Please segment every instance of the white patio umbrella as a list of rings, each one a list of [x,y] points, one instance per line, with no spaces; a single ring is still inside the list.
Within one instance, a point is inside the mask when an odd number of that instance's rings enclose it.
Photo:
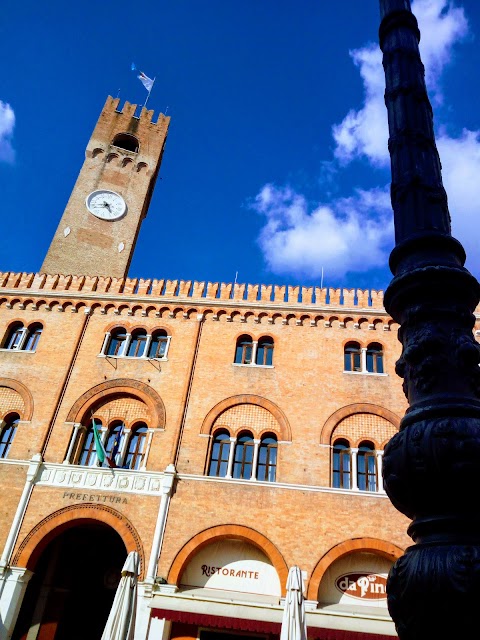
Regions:
[[[122,570],[122,576],[117,589],[113,603],[101,640],[133,640],[136,616],[137,596],[137,582],[140,563],[137,551],[132,551],[128,555]]]
[[[301,570],[297,565],[290,568],[287,581],[287,590],[280,637],[280,640],[306,640],[307,636],[307,631],[303,591],[303,584]]]

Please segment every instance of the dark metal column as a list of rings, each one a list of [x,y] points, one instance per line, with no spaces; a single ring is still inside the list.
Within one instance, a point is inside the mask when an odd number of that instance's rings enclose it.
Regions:
[[[392,177],[391,198],[394,212],[396,245],[390,257],[390,266],[394,277],[385,294],[385,308],[401,326],[399,337],[404,349],[396,367],[410,406],[402,421],[400,431],[385,448],[384,477],[386,491],[395,507],[413,520],[408,532],[415,542],[392,569],[387,586],[389,607],[401,640],[477,637],[480,633],[480,367],[480,349],[473,337],[474,311],[480,297],[480,285],[464,267],[465,255],[462,245],[451,236],[447,197],[441,180],[441,165],[434,138],[432,110],[426,91],[423,68],[418,49],[420,34],[408,0],[380,0],[381,13],[380,42],[386,79],[385,100],[388,112]]]

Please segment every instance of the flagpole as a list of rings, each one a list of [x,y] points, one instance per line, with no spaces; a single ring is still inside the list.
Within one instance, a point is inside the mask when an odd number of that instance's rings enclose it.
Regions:
[[[152,82],[152,85],[149,91],[148,92],[147,97],[143,106],[146,108],[147,103],[150,96],[150,94],[153,88],[156,78],[155,76]]]

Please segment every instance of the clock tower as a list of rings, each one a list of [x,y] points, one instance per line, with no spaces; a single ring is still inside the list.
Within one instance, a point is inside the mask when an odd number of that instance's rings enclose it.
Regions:
[[[52,274],[126,277],[141,224],[146,214],[159,171],[166,140],[170,118],[160,114],[156,122],[152,122],[154,112],[143,108],[139,117],[135,116],[136,106],[127,102],[119,111],[119,100],[108,97],[86,149],[86,158],[40,271]]]

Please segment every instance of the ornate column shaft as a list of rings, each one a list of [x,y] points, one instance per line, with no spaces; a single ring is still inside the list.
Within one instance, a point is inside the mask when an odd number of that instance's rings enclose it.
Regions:
[[[358,448],[351,448],[351,484],[350,489],[357,491],[358,489]]]
[[[447,637],[465,638],[478,633],[477,603],[480,595],[480,517],[477,484],[480,455],[480,349],[473,337],[474,312],[480,296],[480,288],[474,277],[464,268],[465,254],[461,244],[451,236],[447,198],[442,182],[440,160],[435,143],[432,110],[427,94],[418,46],[420,34],[408,0],[380,0],[381,14],[380,38],[386,81],[385,100],[388,112],[392,177],[391,196],[394,213],[396,245],[390,257],[390,266],[394,277],[385,294],[385,308],[401,326],[399,337],[403,347],[396,369],[410,405],[401,423],[400,431],[385,448],[383,471],[385,489],[395,507],[413,520],[408,531],[415,543],[393,567],[387,586],[389,609],[401,640]]]
[[[234,460],[234,456],[236,443],[236,437],[230,437],[230,442],[229,457],[227,467],[226,478],[232,478],[232,473]]]

